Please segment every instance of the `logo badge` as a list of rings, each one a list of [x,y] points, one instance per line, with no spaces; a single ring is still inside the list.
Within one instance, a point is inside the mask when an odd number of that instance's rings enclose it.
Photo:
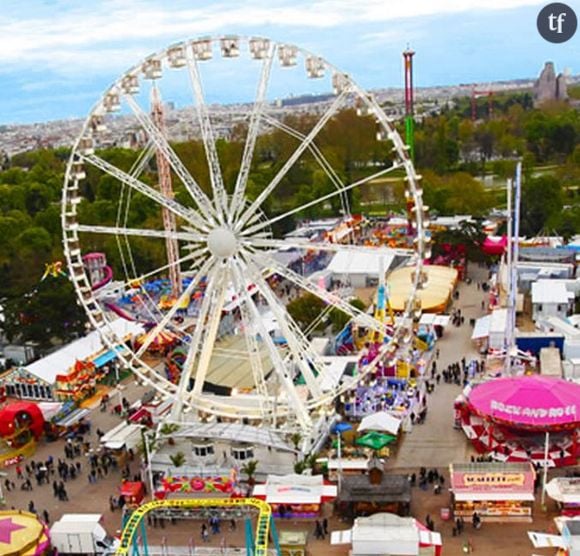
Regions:
[[[556,2],[549,4],[542,9],[538,15],[537,20],[537,27],[540,34],[544,39],[552,43],[562,43],[568,41],[575,34],[577,27],[577,18],[575,13],[572,8],[565,4]]]

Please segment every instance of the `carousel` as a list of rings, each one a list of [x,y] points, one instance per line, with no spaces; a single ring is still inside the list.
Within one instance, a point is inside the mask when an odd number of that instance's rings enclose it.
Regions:
[[[49,533],[47,525],[40,521],[36,515],[32,513],[24,511],[0,511],[0,556],[46,556],[51,553],[51,549],[49,537]]]
[[[478,452],[491,456],[494,460],[506,462],[530,462],[542,466],[555,467],[576,465],[578,456],[578,428],[580,424],[580,385],[557,378],[535,375],[530,376],[504,377],[467,387],[462,396],[456,403],[456,419]]]

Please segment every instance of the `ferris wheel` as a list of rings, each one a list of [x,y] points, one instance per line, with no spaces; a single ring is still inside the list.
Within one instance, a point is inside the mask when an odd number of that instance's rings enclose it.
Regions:
[[[119,352],[119,356],[141,381],[173,400],[172,419],[179,420],[194,415],[310,433],[335,398],[365,378],[385,358],[393,358],[400,346],[411,342],[415,292],[426,281],[422,266],[429,242],[421,187],[404,143],[376,99],[324,59],[299,48],[265,39],[224,36],[180,42],[150,56],[119,77],[106,91],[89,114],[72,151],[66,173],[62,204],[62,222],[65,254],[77,295],[91,322],[113,349],[125,342],[112,323],[120,316],[143,323],[149,331],[141,342]],[[405,181],[405,201],[411,216],[412,248],[388,249],[336,242],[280,238],[280,225],[317,207],[336,207],[343,218],[348,217],[351,192],[391,174]],[[373,254],[377,257],[400,252],[414,262],[413,292],[402,315],[389,325],[354,307],[347,300],[286,263],[276,253],[289,251],[330,256],[343,252]],[[306,333],[287,312],[288,291],[308,292],[386,338],[376,356],[355,376],[324,384],[325,366]],[[369,141],[380,141],[380,152],[384,153],[382,166],[367,166],[349,181],[327,154],[334,137],[327,129],[343,109],[371,119]],[[292,204],[288,198],[271,202],[293,173],[301,171],[306,158],[320,170],[329,187],[317,198]],[[295,91],[299,83],[308,91],[331,92],[308,113],[309,128],[292,124],[291,109],[275,98]],[[92,283],[82,257],[94,250],[105,250],[117,277],[123,277],[107,295]],[[150,349],[161,333],[172,336],[181,352],[179,374],[169,377],[160,358],[151,355]],[[104,149],[123,125],[136,143],[132,160],[118,160]],[[243,133],[236,170],[226,175],[220,156],[225,136]],[[292,141],[286,159],[272,164],[260,143],[264,134]],[[213,103],[226,90],[243,92],[249,75],[253,75],[252,100],[223,107]],[[187,97],[179,111],[168,110],[162,99]],[[258,184],[254,173],[265,166],[268,179]],[[198,144],[198,151],[178,145],[179,141]]]

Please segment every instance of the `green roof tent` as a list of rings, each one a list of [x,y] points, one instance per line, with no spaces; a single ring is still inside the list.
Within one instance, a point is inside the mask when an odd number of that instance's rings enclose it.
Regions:
[[[397,437],[389,434],[385,434],[372,431],[357,439],[354,443],[360,446],[368,447],[376,451],[381,449],[396,441]]]

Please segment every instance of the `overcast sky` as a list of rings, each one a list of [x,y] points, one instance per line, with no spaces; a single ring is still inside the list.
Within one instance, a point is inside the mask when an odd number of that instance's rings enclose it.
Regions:
[[[0,16],[0,123],[21,123],[85,116],[104,89],[124,71],[151,53],[179,40],[214,34],[261,35],[282,42],[294,43],[322,56],[368,88],[402,85],[401,52],[409,43],[415,51],[415,82],[417,86],[491,81],[536,76],[547,59],[555,62],[557,71],[568,68],[574,73],[580,72],[580,32],[566,44],[554,45],[543,40],[536,31],[536,15],[546,3],[530,0],[229,0],[213,2],[193,0],[96,0],[2,0]],[[226,84],[216,100],[229,101]]]

